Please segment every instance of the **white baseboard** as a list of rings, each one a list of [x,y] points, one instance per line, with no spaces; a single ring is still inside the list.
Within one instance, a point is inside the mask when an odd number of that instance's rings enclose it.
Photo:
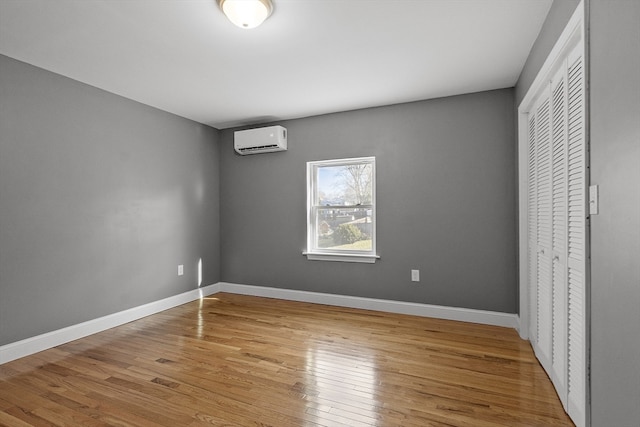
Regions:
[[[84,337],[148,316],[201,298],[219,292],[220,284],[214,284],[157,301],[71,326],[5,345],[0,347],[0,364],[5,363],[23,357]]]
[[[516,329],[518,332],[521,339],[525,340],[529,340],[529,336],[528,331],[524,326],[524,323],[521,318],[519,314],[516,315]]]
[[[337,306],[420,316],[506,327],[518,329],[518,316],[514,314],[480,310],[387,300],[322,293],[266,287],[219,282],[221,292],[231,293],[314,303]]]
[[[133,321],[219,292],[223,292],[329,305],[427,317],[499,326],[518,329],[518,316],[515,314],[397,301],[294,290],[220,282],[214,284],[130,309],[5,345],[0,347],[0,364],[20,358]]]

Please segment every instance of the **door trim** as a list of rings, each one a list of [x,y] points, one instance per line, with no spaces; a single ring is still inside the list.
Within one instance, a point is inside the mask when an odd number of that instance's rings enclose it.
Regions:
[[[581,0],[576,9],[520,104],[518,108],[518,158],[519,224],[518,228],[519,242],[519,316],[520,320],[518,331],[521,338],[529,340],[530,313],[529,306],[527,261],[528,257],[528,238],[527,229],[528,219],[527,200],[528,182],[527,178],[528,160],[528,120],[529,112],[533,107],[539,95],[545,88],[563,62],[570,49],[580,41],[585,39],[584,22],[584,0]]]

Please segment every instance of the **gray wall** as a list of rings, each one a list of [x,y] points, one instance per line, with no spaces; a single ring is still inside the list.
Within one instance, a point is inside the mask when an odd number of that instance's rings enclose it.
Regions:
[[[576,8],[580,0],[555,0],[551,7],[539,34],[530,52],[516,85],[515,96],[515,107],[517,108],[528,90],[565,27]]]
[[[600,187],[600,214],[592,217],[591,226],[591,312],[592,426],[640,426],[640,2],[633,0],[591,0],[590,34],[591,50],[590,71],[591,181]]]
[[[221,252],[222,280],[236,283],[479,309],[511,313],[516,312],[516,240],[513,90],[508,89],[280,122],[289,130],[289,150],[285,152],[245,156],[234,154],[232,129],[221,133]],[[309,261],[301,254],[306,244],[306,201],[305,170],[307,161],[352,157],[377,156],[378,250],[381,259],[373,265],[335,262]],[[417,284],[410,281],[410,269],[421,270],[421,282]]]
[[[197,288],[196,263],[203,258],[204,285],[219,282],[219,163],[217,130],[140,104],[0,55],[0,345],[54,330]],[[185,264],[185,276],[177,277],[177,264]]]

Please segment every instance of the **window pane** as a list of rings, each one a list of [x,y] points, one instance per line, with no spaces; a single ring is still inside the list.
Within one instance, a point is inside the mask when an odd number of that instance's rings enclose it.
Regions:
[[[316,235],[317,249],[329,249],[363,251],[372,251],[372,213],[371,209],[361,208],[351,208],[337,209],[319,208],[317,211]]]
[[[339,166],[321,166],[317,168],[317,186],[316,203],[321,206],[333,205],[334,206],[353,206],[363,204],[371,204],[372,198],[372,166],[369,162],[365,164],[354,164]]]

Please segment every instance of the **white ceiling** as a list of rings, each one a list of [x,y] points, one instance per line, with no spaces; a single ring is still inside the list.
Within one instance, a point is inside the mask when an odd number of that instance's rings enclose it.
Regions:
[[[235,126],[399,103],[514,86],[553,0],[274,0],[275,12],[261,27],[251,30],[238,29],[224,17],[213,0],[0,0],[0,53],[146,104],[220,129]]]

